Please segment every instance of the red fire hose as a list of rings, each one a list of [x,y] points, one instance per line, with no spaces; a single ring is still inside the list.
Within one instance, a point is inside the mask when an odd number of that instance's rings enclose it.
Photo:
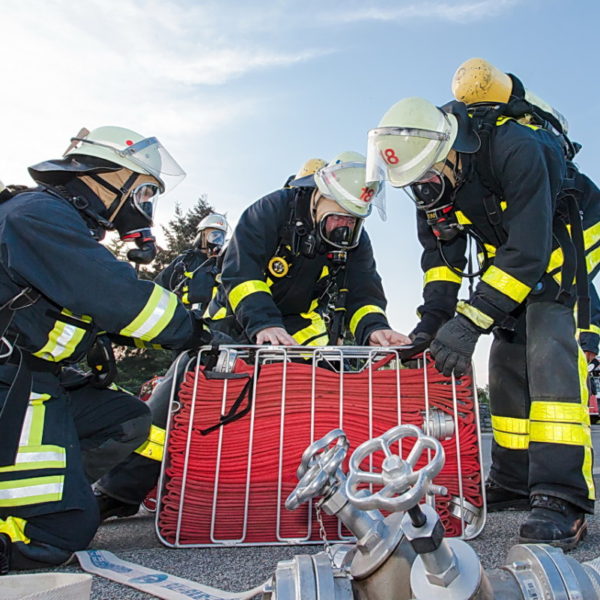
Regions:
[[[356,447],[369,438],[380,435],[400,422],[423,426],[426,408],[425,398],[429,397],[429,410],[437,409],[455,417],[460,446],[457,451],[457,433],[442,442],[446,457],[445,466],[434,482],[447,488],[448,496],[436,496],[436,507],[448,535],[455,536],[462,533],[462,522],[450,513],[449,503],[452,496],[461,496],[477,508],[482,505],[478,439],[471,377],[457,379],[455,387],[429,363],[425,369],[383,368],[389,359],[382,360],[369,371],[341,374],[319,367],[308,364],[280,362],[261,366],[251,412],[205,435],[200,432],[219,422],[221,415],[226,414],[244,389],[253,389],[246,378],[254,376],[254,368],[238,358],[234,371],[248,377],[227,380],[206,378],[203,367],[187,372],[177,395],[182,408],[174,415],[168,442],[168,463],[159,516],[159,531],[168,542],[179,544],[209,544],[213,541],[235,540],[246,543],[268,543],[290,538],[320,539],[318,524],[313,516],[310,528],[307,503],[292,513],[284,509],[284,502],[297,483],[296,471],[305,447],[334,428],[342,427],[351,443],[348,457]],[[337,518],[324,515],[328,539],[339,539]],[[405,439],[401,453],[406,457],[413,443]],[[374,469],[379,469],[383,456],[373,456]],[[427,458],[423,457],[417,467],[421,467]]]

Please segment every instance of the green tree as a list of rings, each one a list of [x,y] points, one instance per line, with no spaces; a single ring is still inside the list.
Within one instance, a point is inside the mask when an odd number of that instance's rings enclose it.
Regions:
[[[203,194],[198,199],[193,207],[184,212],[178,203],[176,204],[173,218],[162,228],[165,238],[164,247],[160,247],[154,261],[150,265],[138,267],[138,276],[142,279],[152,279],[186,249],[190,247],[195,236],[199,222],[214,210],[208,203],[207,195]],[[171,364],[173,357],[171,351],[164,350],[142,349],[130,347],[115,347],[115,354],[119,373],[117,380],[118,384],[135,393],[139,391],[140,385],[155,375],[162,375]],[[126,256],[129,245],[116,238],[107,246],[120,260],[126,260]]]

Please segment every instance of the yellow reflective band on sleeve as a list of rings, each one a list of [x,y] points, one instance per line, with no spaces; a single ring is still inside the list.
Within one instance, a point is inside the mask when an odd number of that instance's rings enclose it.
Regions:
[[[457,303],[456,312],[461,314],[468,318],[472,322],[479,327],[483,329],[488,329],[492,327],[494,323],[494,319],[480,310],[464,301],[461,300]]]
[[[530,414],[531,421],[556,422],[566,422],[579,424],[585,421],[587,414],[587,409],[582,405],[577,403],[538,401],[533,401],[531,405]]]
[[[504,448],[518,450],[524,450],[528,448],[529,444],[529,419],[524,419],[491,415],[494,440],[499,445]]]
[[[141,339],[135,338],[134,341],[134,346],[138,348],[151,349],[165,349],[160,344],[150,343],[145,342]]]
[[[529,434],[529,420],[520,418],[497,416],[492,414],[491,418],[492,422],[492,429],[508,433],[523,434]]]
[[[59,320],[57,320],[48,335],[48,340],[44,346],[39,350],[32,353],[35,356],[53,362],[58,362],[72,355],[83,338],[87,330],[76,326],[76,325]],[[80,320],[84,323],[91,323],[91,317],[85,315],[81,316],[77,316],[67,309],[62,309],[61,313],[74,319]]]
[[[318,313],[313,311],[314,312],[301,313],[300,316],[311,320],[311,324],[304,328],[292,334],[292,337],[297,341],[299,345],[313,346],[326,345],[328,341],[327,327],[323,318]]]
[[[531,288],[514,277],[496,266],[492,265],[485,272],[482,277],[482,281],[489,285],[518,303],[522,302],[530,292]]]
[[[565,423],[549,423],[532,421],[530,425],[530,441],[535,442],[552,443],[583,446],[591,446],[591,438],[590,427],[586,425]]]
[[[0,519],[0,532],[8,535],[12,542],[22,542],[26,544],[29,544],[31,540],[26,536],[24,531],[27,521],[21,518],[9,516],[5,519]]]
[[[472,224],[472,222],[462,211],[456,210],[455,213],[456,218],[459,224],[463,225],[467,225]]]
[[[208,318],[213,320],[217,320],[225,318],[227,310],[226,307],[220,307],[215,314],[211,316],[209,312],[209,309],[207,308],[203,316],[204,318]]]
[[[549,273],[559,268],[563,265],[564,261],[564,257],[562,249],[559,247],[552,252],[550,257],[546,271]]]
[[[357,310],[353,315],[350,320],[349,328],[353,336],[355,334],[356,330],[360,321],[366,316],[370,314],[376,313],[385,315],[385,311],[381,307],[374,305],[365,305]]]
[[[600,246],[594,250],[590,252],[586,255],[586,264],[588,273],[592,273],[597,266],[600,261]]]
[[[5,507],[22,506],[47,502],[61,501],[62,497],[64,484],[64,476],[60,475],[55,476],[39,477],[4,482],[0,482],[0,507]]]
[[[250,280],[237,285],[237,286],[232,289],[228,296],[229,302],[233,310],[235,311],[240,302],[253,293],[263,292],[271,294],[269,287],[265,281],[257,280]]]
[[[147,440],[142,445],[135,450],[135,452],[150,459],[161,462],[164,454],[165,436],[165,430],[156,426],[152,425]]]
[[[438,281],[449,282],[461,284],[461,277],[449,268],[445,266],[441,267],[435,267],[428,270],[424,273],[424,279],[423,286],[425,287],[427,284]]]
[[[581,333],[592,333],[599,334],[600,336],[600,327],[596,325],[592,324],[591,324],[589,328],[583,329],[579,329],[580,334]]]
[[[600,221],[592,226],[584,230],[584,246],[586,250],[593,246],[599,241],[600,237]]]
[[[132,322],[122,329],[119,333],[122,335],[141,339],[145,341],[151,341],[164,330],[171,320],[176,309],[178,302],[177,297],[171,292],[161,287],[158,284],[154,284],[154,288],[145,306],[138,314]]]

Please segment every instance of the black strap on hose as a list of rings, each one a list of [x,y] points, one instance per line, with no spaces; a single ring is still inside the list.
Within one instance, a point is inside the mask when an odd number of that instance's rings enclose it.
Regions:
[[[249,378],[247,382],[242,389],[240,393],[226,414],[220,416],[219,422],[213,425],[199,431],[201,435],[205,436],[214,431],[226,425],[242,418],[249,413],[253,405],[253,396],[254,382],[258,377],[260,370],[260,366],[257,368],[255,376],[251,376],[247,373],[230,373],[210,372],[210,375],[205,369],[204,373],[207,379],[223,379],[221,380]],[[243,400],[246,399],[246,405],[241,408]]]

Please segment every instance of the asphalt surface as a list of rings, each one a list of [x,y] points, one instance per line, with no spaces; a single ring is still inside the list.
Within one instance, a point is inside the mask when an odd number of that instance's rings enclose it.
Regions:
[[[101,526],[89,548],[109,550],[125,560],[229,591],[239,591],[251,588],[262,583],[273,573],[279,560],[290,558],[296,554],[321,552],[322,546],[284,546],[190,549],[170,549],[162,546],[155,535],[153,515],[141,512],[135,518],[113,519]],[[516,537],[520,523],[526,518],[527,512],[503,512],[488,515],[484,532],[475,540],[470,542],[479,555],[484,568],[492,568],[503,564],[507,552],[517,541]],[[91,600],[148,599],[152,596],[99,577],[94,576]],[[600,556],[600,517],[598,513],[589,519],[589,532],[587,537],[571,555],[580,560],[589,560]],[[489,468],[489,454],[491,443],[491,434],[483,434],[484,469]],[[593,426],[594,449],[600,449],[600,426]],[[55,570],[66,572],[81,572],[78,567],[73,565]],[[600,464],[594,472],[597,487],[600,482]]]

